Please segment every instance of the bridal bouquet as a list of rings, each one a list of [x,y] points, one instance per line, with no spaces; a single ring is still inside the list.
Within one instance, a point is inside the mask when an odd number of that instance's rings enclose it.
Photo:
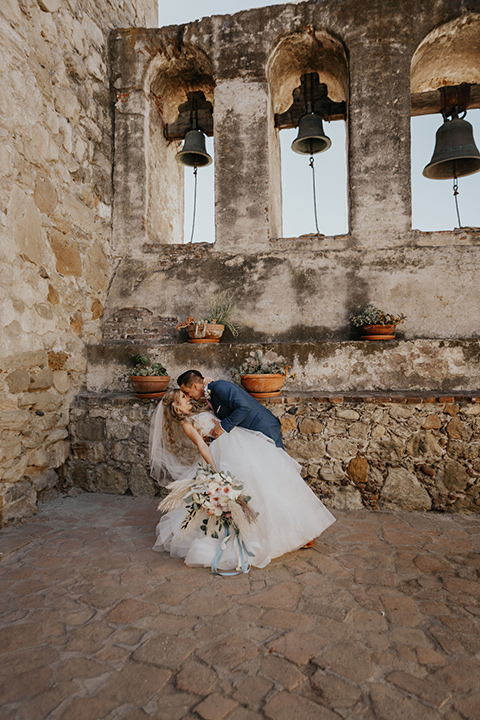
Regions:
[[[227,537],[230,533],[238,535],[245,531],[250,523],[254,522],[257,515],[248,505],[251,498],[243,494],[243,484],[235,479],[230,473],[223,471],[217,472],[207,465],[199,465],[194,477],[171,483],[168,487],[171,491],[167,498],[160,502],[158,509],[164,511],[168,511],[181,507],[186,507],[187,513],[182,526],[182,533],[187,534],[192,531],[198,529],[214,538],[219,538],[219,531],[225,529]]]

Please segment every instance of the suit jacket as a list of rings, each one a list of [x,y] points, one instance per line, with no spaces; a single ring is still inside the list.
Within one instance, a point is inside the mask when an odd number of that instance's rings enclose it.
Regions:
[[[274,441],[277,447],[283,448],[280,421],[266,408],[239,386],[227,381],[220,380],[209,383],[208,388],[210,392],[210,401],[215,413],[221,420],[220,426],[228,433],[233,427],[238,426],[261,432]]]

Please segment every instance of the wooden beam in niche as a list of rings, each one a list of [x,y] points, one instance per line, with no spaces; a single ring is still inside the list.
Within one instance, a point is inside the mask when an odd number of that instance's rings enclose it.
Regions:
[[[174,123],[165,124],[164,129],[164,134],[167,140],[179,140],[184,138],[186,133],[194,127],[193,122],[195,115],[197,120],[197,128],[209,137],[213,136],[213,106],[211,102],[206,100],[203,91],[194,91],[187,94],[188,100],[179,106],[179,113],[177,118]]]
[[[335,102],[328,98],[328,89],[326,84],[319,82],[319,74],[315,72],[313,73],[306,73],[301,76],[301,84],[293,92],[293,102],[289,109],[283,113],[275,113],[275,127],[281,129],[297,127],[301,117],[309,112],[313,112],[325,120],[337,120],[346,118],[346,104],[344,101],[340,102]]]
[[[414,116],[441,113],[442,107],[442,98],[440,89],[419,93],[415,93],[411,95],[411,115]],[[480,84],[470,84],[470,98],[466,109],[471,109],[480,108]]]

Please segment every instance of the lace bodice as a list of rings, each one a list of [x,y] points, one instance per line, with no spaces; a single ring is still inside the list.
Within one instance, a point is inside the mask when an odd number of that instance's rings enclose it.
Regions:
[[[217,420],[211,412],[205,411],[191,417],[192,423],[198,431],[204,438],[207,437],[213,428],[215,423]]]

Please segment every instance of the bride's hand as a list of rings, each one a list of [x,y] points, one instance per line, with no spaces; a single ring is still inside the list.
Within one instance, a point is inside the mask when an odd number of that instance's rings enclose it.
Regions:
[[[225,432],[221,426],[219,422],[215,422],[215,424],[213,428],[210,433],[211,436],[215,439]]]

